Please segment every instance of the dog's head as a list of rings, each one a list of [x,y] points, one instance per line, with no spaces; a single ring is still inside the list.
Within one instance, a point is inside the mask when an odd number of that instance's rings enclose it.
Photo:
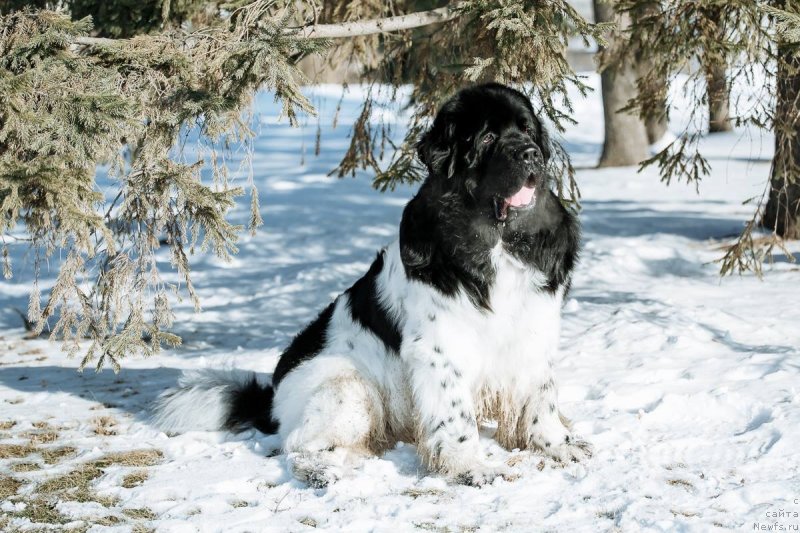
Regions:
[[[492,83],[466,88],[451,98],[441,107],[431,127],[419,141],[417,147],[419,157],[429,170],[429,180],[435,181],[439,191],[458,194],[464,200],[465,205],[483,212],[499,221],[505,221],[511,215],[536,208],[537,197],[542,196],[548,185],[546,165],[550,157],[550,146],[547,133],[541,121],[537,117],[528,98],[518,91],[499,84]]]

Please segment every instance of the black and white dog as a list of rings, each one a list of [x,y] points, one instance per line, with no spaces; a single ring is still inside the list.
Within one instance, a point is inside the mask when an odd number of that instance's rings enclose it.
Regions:
[[[591,455],[588,443],[575,439],[559,410],[551,360],[557,352],[561,309],[579,250],[579,223],[550,189],[546,168],[550,157],[548,135],[524,94],[496,83],[466,88],[444,103],[430,129],[418,143],[418,154],[430,174],[404,210],[397,240],[379,253],[366,274],[328,306],[289,345],[276,366],[271,385],[259,384],[253,374],[202,371],[183,376],[178,388],[160,397],[155,421],[166,431],[255,428],[268,433],[279,433],[296,477],[320,487],[340,477],[359,457],[386,449],[398,441],[415,442],[427,466],[458,481],[480,485],[508,473],[507,466],[490,462],[479,445],[479,424],[485,420],[497,421],[496,439],[504,448],[536,449],[562,462],[583,460]]]

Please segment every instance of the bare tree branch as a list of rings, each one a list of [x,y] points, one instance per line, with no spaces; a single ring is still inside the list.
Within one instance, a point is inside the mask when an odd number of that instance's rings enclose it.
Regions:
[[[321,24],[289,29],[287,33],[298,31],[297,36],[302,39],[330,39],[345,38],[412,29],[451,20],[459,16],[457,7],[446,6],[438,9],[398,16],[337,24]]]
[[[111,46],[116,44],[121,43],[127,42],[127,39],[115,39],[92,37],[76,37],[72,43],[79,45],[92,46]]]
[[[285,34],[294,35],[299,39],[337,39],[406,30],[448,21],[461,16],[457,6],[448,6],[431,10],[404,15],[336,24],[320,24],[289,28],[285,29]],[[88,46],[109,46],[127,41],[124,39],[115,39],[92,37],[76,37],[73,44]]]

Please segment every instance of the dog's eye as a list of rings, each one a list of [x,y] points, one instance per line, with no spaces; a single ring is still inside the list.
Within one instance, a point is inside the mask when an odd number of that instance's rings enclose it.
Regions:
[[[493,133],[488,133],[482,137],[482,143],[487,145],[490,144],[495,141],[496,137]]]

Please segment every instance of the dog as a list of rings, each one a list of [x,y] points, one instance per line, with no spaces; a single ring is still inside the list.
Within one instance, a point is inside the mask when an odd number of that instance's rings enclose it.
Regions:
[[[551,145],[545,128],[525,94],[497,83],[466,87],[446,101],[417,145],[418,157],[427,169],[427,178],[403,210],[398,239],[379,252],[366,274],[325,308],[290,344],[280,357],[269,384],[259,383],[254,373],[203,371],[187,374],[158,400],[155,422],[167,432],[197,429],[240,431],[252,427],[266,433],[278,433],[295,477],[320,488],[342,477],[364,457],[388,449],[398,441],[413,442],[428,468],[458,482],[479,486],[510,475],[508,466],[490,461],[478,442],[481,421],[497,421],[496,441],[506,449],[532,449],[563,463],[589,459],[592,447],[572,434],[568,420],[560,414],[552,360],[557,353],[562,303],[568,292],[579,252],[580,228],[578,219],[551,190]]]

